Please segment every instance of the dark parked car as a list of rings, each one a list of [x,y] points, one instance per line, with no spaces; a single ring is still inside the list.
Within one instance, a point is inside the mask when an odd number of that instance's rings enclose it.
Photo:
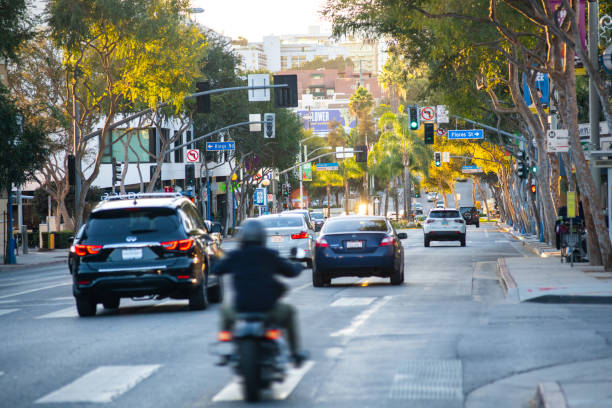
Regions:
[[[477,208],[475,207],[469,207],[465,206],[467,207],[460,207],[459,210],[466,223],[466,225],[476,225],[477,228],[479,228],[479,212]]]
[[[208,234],[204,223],[191,201],[177,194],[143,194],[134,196],[118,196],[102,202],[93,210],[86,223],[75,238],[70,254],[71,273],[73,277],[73,294],[76,300],[77,310],[80,316],[94,316],[99,302],[107,309],[119,308],[120,298],[147,299],[162,299],[166,297],[189,300],[189,308],[193,310],[204,310],[210,302],[221,303],[223,296],[222,282],[218,277],[209,274],[214,249],[210,246],[213,240]]]
[[[319,236],[315,242],[315,247],[313,267],[313,286],[318,287],[331,283],[332,278],[347,276],[365,277],[370,276],[389,277],[392,285],[400,285],[404,280],[404,252],[400,240],[407,237],[405,233],[396,233],[391,224],[385,217],[363,216],[340,216],[328,219],[324,225]]]

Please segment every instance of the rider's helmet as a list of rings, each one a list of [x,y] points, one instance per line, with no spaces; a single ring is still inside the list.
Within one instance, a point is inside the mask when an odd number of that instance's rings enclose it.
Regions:
[[[248,219],[241,225],[239,235],[239,241],[242,246],[255,245],[264,246],[266,238],[266,233],[262,223],[258,220],[254,219]]]

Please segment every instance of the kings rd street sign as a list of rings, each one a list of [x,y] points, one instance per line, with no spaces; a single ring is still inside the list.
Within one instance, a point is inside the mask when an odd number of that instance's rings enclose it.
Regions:
[[[481,129],[471,129],[467,130],[448,130],[448,140],[455,139],[484,139],[484,131]]]
[[[220,151],[235,150],[235,143],[236,142],[233,141],[229,142],[207,142],[206,145],[206,150],[209,151]]]

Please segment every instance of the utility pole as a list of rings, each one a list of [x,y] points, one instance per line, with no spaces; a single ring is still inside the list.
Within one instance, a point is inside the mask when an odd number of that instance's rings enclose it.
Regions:
[[[589,111],[590,133],[590,150],[600,150],[599,119],[599,115],[600,107],[596,85],[592,77],[589,77]],[[599,9],[599,4],[598,0],[589,0],[588,11],[588,57],[593,66],[598,66],[598,31]],[[601,195],[601,184],[600,169],[594,166],[594,161],[591,159],[591,172],[595,187],[597,192]],[[601,202],[597,205],[603,206]]]
[[[75,195],[74,212],[75,210],[74,228],[75,234],[81,226],[81,217],[79,214],[79,205],[81,189],[81,161],[78,152],[80,141],[80,133],[78,124],[79,110],[76,94],[76,71],[75,69],[74,77],[72,81],[73,107],[73,120],[74,142],[73,148],[75,159],[75,183],[74,187],[75,191]]]

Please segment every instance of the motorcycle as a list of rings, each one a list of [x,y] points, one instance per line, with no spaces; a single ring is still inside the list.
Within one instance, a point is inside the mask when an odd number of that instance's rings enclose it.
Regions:
[[[237,313],[233,331],[219,331],[213,353],[220,357],[219,366],[229,365],[242,380],[242,391],[244,399],[250,402],[260,401],[262,390],[268,389],[276,382],[283,382],[287,376],[292,359],[288,345],[284,338],[283,330],[267,321],[267,313]],[[301,259],[305,257],[305,251],[293,248],[291,252],[291,259]]]

